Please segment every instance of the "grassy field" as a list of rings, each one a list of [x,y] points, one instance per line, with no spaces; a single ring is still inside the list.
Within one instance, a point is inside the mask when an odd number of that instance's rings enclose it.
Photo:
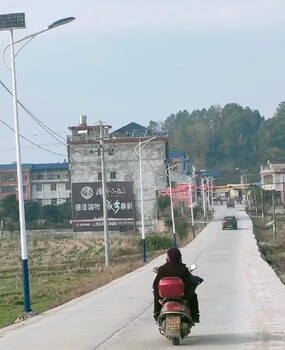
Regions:
[[[105,252],[103,236],[91,236],[60,233],[55,234],[49,232],[45,234],[28,235],[29,274],[30,280],[30,293],[32,310],[37,313],[43,312],[89,292],[108,283],[113,280],[126,274],[143,265],[140,241],[140,235],[119,235],[111,238],[110,246],[111,266],[107,268],[105,264],[104,252]],[[0,328],[13,324],[22,313],[23,309],[23,296],[20,237],[17,235],[13,237],[7,236],[0,240]],[[285,284],[285,223],[282,218],[278,218],[277,233],[276,241],[271,230],[262,230],[263,224],[259,218],[252,218],[256,237],[263,256],[273,267]],[[165,251],[160,250],[147,253],[148,261]],[[179,242],[179,247],[187,244],[191,239],[191,233],[183,243]],[[203,225],[196,230],[197,235],[201,230]]]
[[[28,236],[29,272],[31,306],[34,312],[39,313],[64,303],[99,287],[137,268],[142,265],[139,236],[118,236],[111,239],[110,246],[110,254],[112,258],[112,265],[106,269],[104,254],[105,249],[103,237],[66,235],[58,234],[47,234],[49,235]],[[12,324],[23,311],[23,299],[20,237],[6,237],[0,241],[0,328]]]

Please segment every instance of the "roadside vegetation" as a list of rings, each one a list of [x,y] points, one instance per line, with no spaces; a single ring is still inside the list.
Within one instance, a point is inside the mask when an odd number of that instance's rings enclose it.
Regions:
[[[266,223],[270,222],[272,218],[271,216],[266,216],[263,221],[261,217],[252,217],[253,226],[254,232],[258,245],[261,254],[263,258],[274,270],[279,277],[282,283],[285,284],[285,215],[276,215],[276,235],[272,225],[266,229]]]
[[[105,250],[103,234],[76,234],[68,230],[45,229],[38,231],[29,231],[27,238],[29,262],[30,295],[32,310],[37,314],[63,304],[98,288],[142,266],[142,248],[141,235],[137,233],[111,234],[110,245],[111,263],[109,267],[105,267]],[[18,231],[5,231],[0,238],[0,328],[13,324],[22,316],[23,304],[22,269],[20,236]],[[251,215],[254,231],[262,257],[270,264],[285,285],[285,215],[276,215],[276,237],[271,225],[268,229],[264,229],[265,224],[271,221],[272,216],[268,215],[262,220],[259,210],[252,210]],[[165,233],[147,232],[146,241],[147,260],[149,261],[165,252],[173,244],[172,223],[169,211],[169,198],[165,197],[159,200],[160,216],[165,225]],[[175,211],[175,221],[177,236],[177,245],[181,247],[187,244],[193,239],[190,224],[188,208],[183,208]],[[205,225],[196,223],[202,218],[202,210],[198,206],[194,212],[196,225],[195,230],[198,235]]]
[[[55,229],[54,223],[58,222],[58,218],[66,218],[68,213],[67,208],[63,206],[58,208],[34,207],[33,203],[26,203],[26,218],[29,230],[27,237],[31,309],[36,313],[40,313],[65,303],[104,285],[138,268],[143,265],[141,235],[137,233],[111,234],[110,243],[110,251],[111,263],[109,267],[105,267],[105,247],[103,234],[94,233],[84,234],[76,234],[67,229]],[[5,222],[0,241],[0,328],[14,323],[18,317],[22,317],[23,305],[22,268],[20,235],[18,229],[18,204],[14,196],[8,196],[1,204],[0,212]],[[165,233],[146,232],[146,248],[148,261],[161,254],[173,245],[172,223],[170,209],[170,200],[167,196],[159,200],[159,215],[165,226]],[[175,210],[175,220],[177,245],[181,247],[191,241],[193,235],[189,231],[190,226],[189,207],[182,210]],[[41,218],[45,218],[45,229],[36,230],[39,213]],[[195,208],[195,219],[199,218],[201,214],[201,208]],[[200,232],[203,226],[196,225],[196,233]],[[54,219],[48,218],[47,213]]]
[[[40,313],[65,303],[100,287],[142,266],[142,251],[141,236],[136,233],[129,234],[111,235],[110,246],[111,263],[109,267],[105,266],[105,255],[104,237],[100,235],[75,235],[74,233],[50,231],[31,233],[27,237],[31,307],[34,313]],[[21,247],[19,233],[11,235],[9,233],[0,239],[0,329],[13,323],[22,315],[23,305],[22,272],[21,267]],[[172,245],[173,237],[172,233],[152,233],[148,232],[146,236],[146,248],[148,261],[162,254]],[[177,243],[180,247],[190,242],[192,238],[192,232],[182,237],[177,236]],[[202,227],[196,226],[197,234],[201,231]]]

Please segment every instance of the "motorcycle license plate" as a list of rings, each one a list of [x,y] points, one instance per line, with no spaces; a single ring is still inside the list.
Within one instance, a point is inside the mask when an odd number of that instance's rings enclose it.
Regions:
[[[180,330],[180,316],[172,316],[168,315],[166,318],[166,330],[170,331],[179,330]]]

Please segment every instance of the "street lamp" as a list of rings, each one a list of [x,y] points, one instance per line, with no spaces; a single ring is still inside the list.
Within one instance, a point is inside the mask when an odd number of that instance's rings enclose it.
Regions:
[[[172,192],[171,175],[171,170],[172,170],[179,165],[181,164],[179,163],[177,163],[172,166],[167,168],[167,175],[169,178],[169,193],[170,197],[171,211],[172,222],[173,240],[173,247],[177,247],[176,240],[176,230],[174,214],[173,200],[172,196]]]
[[[20,142],[19,121],[18,117],[17,94],[15,59],[14,44],[15,44],[28,39],[32,39],[39,34],[75,20],[75,17],[70,17],[54,22],[46,29],[23,38],[14,42],[13,37],[13,30],[25,28],[25,13],[14,13],[12,14],[8,14],[0,15],[0,30],[10,30],[10,44],[6,46],[2,53],[2,59],[5,64],[4,55],[7,48],[11,45],[11,57],[13,93],[13,108],[14,112],[15,134],[16,152],[17,170],[18,190],[19,212],[20,233],[21,239],[21,249],[22,263],[23,281],[24,303],[24,313],[29,313],[32,311],[30,305],[29,281],[28,264],[27,239],[26,232],[24,202],[23,189],[22,168],[21,161]]]
[[[146,255],[146,250],[145,233],[144,216],[143,195],[142,171],[142,148],[146,146],[148,143],[156,138],[162,135],[157,135],[153,137],[142,142],[140,138],[139,137],[139,142],[135,147],[135,153],[138,155],[139,159],[139,172],[140,190],[141,210],[141,225],[142,245],[142,254],[143,262],[147,262]]]
[[[190,202],[191,218],[192,226],[193,238],[195,238],[195,224],[194,219],[193,204],[192,187],[192,178],[190,175],[189,180],[189,192]]]
[[[205,188],[204,181],[207,181],[203,178],[201,178],[202,193],[203,205],[203,210],[204,222],[204,226],[206,226],[206,207],[205,192]]]

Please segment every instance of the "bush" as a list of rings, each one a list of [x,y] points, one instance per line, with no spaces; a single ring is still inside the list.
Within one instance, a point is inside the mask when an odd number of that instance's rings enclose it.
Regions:
[[[175,226],[177,234],[180,240],[182,241],[186,239],[188,235],[188,229],[189,225],[187,221],[182,217],[180,217],[175,220]]]
[[[170,200],[170,196],[161,196],[159,197],[158,198],[158,206],[159,210],[163,211],[170,207],[171,203]]]
[[[153,252],[154,251],[164,250],[170,248],[173,244],[173,239],[172,235],[160,234],[151,234],[146,236],[146,247],[147,251]]]

